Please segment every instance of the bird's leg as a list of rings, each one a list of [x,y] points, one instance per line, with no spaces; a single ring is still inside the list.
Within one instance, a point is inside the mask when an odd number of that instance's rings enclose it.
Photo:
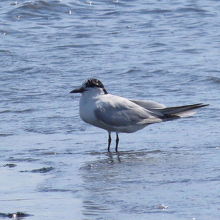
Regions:
[[[115,151],[118,152],[118,148],[119,138],[117,131],[116,134],[116,144]]]
[[[110,152],[111,138],[111,132],[108,132],[109,136],[108,137],[108,152]]]

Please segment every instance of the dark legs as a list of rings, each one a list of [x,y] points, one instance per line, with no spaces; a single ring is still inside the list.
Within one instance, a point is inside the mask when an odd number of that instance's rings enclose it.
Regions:
[[[108,152],[110,152],[111,140],[111,132],[108,132]],[[119,137],[117,131],[116,134],[116,144],[115,151],[118,152],[118,151]]]
[[[119,139],[117,131],[116,134],[116,144],[115,151],[118,152],[118,147]]]
[[[109,136],[108,137],[108,152],[110,152],[111,138],[111,132],[108,132]]]

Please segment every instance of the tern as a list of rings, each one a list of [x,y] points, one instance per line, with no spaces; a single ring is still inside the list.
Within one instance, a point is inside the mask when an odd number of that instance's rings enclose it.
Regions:
[[[130,133],[135,132],[151,124],[167,121],[178,119],[183,117],[187,117],[192,116],[195,112],[191,110],[207,106],[209,105],[201,103],[196,104],[172,107],[167,107],[160,103],[149,100],[144,101],[140,100],[130,100],[126,98],[114,95],[108,93],[103,84],[99,79],[91,78],[84,82],[81,87],[73,90],[69,93],[81,93],[80,102],[80,108],[79,110],[81,119],[85,122],[92,125],[103,129],[108,132],[108,152],[110,152],[111,140],[111,133],[114,132],[116,133],[116,142],[115,151],[118,152],[119,137],[118,134],[121,133]]]

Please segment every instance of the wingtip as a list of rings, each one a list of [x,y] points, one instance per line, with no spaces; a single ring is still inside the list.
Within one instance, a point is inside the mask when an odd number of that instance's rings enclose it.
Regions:
[[[208,104],[200,103],[199,102],[198,107],[205,107],[210,105]]]
[[[209,106],[209,104],[200,103],[196,103],[198,104],[193,104],[188,106],[195,107],[197,108],[198,106],[198,108],[201,107]]]

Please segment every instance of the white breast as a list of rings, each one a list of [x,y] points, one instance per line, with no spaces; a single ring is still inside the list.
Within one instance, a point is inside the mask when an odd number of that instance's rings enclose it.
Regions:
[[[86,97],[82,96],[81,95],[80,102],[80,115],[81,119],[87,123],[93,124],[95,121],[96,120],[94,112],[95,106],[94,100],[92,99],[87,99]]]

